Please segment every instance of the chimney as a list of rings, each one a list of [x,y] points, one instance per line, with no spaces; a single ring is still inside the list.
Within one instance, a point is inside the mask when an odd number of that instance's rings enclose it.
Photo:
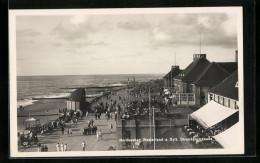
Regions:
[[[173,65],[172,67],[171,65],[171,70],[178,69],[179,69],[179,66],[175,65]]]
[[[235,53],[235,62],[238,62],[238,50],[236,50]]]
[[[206,58],[206,54],[193,54],[193,61],[195,61],[200,58],[204,58],[202,57]]]

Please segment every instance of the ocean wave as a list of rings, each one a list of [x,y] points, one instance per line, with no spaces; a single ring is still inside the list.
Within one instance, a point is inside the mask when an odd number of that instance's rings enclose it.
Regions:
[[[109,84],[109,86],[126,86],[128,84],[117,83],[113,83],[115,84]]]
[[[68,92],[65,93],[59,93],[55,94],[47,95],[36,96],[35,98],[61,98],[68,97],[72,94]]]
[[[19,108],[21,106],[25,107],[26,106],[34,104],[34,102],[39,101],[37,100],[28,99],[24,99],[22,100],[18,100],[17,103],[17,108]]]
[[[103,92],[98,93],[100,94],[87,94],[86,96],[87,98],[91,98],[98,97],[103,95]]]

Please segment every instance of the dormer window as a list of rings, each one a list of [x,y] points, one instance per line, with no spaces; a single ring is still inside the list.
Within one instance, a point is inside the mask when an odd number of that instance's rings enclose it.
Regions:
[[[238,88],[239,87],[239,83],[237,82],[235,86],[236,87]]]

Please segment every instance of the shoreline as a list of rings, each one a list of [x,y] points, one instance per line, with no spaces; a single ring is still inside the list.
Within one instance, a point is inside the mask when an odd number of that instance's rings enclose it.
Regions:
[[[47,121],[54,120],[58,118],[59,116],[59,112],[58,108],[65,108],[66,106],[66,100],[64,99],[42,99],[42,100],[34,102],[32,105],[24,106],[24,110],[22,111],[21,112],[18,108],[17,115],[17,126],[18,132],[25,131],[24,121],[29,118],[41,119],[40,120],[41,125],[47,124]],[[48,114],[47,115],[46,110],[48,110]]]

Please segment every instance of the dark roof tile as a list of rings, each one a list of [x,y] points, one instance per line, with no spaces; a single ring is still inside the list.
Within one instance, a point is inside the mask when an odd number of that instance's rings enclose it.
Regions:
[[[162,78],[168,78],[172,75],[174,77],[175,77],[182,71],[178,68],[175,68],[171,70]],[[171,73],[172,73],[172,74],[171,75]]]
[[[214,86],[219,83],[223,80],[230,75],[227,71],[223,70],[219,65],[214,62],[212,62],[204,71],[193,84],[200,85],[204,86],[202,85]]]
[[[220,83],[214,87],[210,90],[208,91],[211,93],[216,94],[229,98],[236,100],[238,100],[238,87],[237,89],[236,84],[238,81],[238,72],[237,70],[229,76]]]
[[[206,58],[202,57],[203,58],[198,59],[193,62],[174,78],[175,79],[180,79],[184,81],[196,81],[196,80],[210,64],[210,63]],[[184,76],[181,75],[184,74]]]
[[[71,93],[70,99],[68,100],[72,101],[76,101],[80,102],[84,97],[85,99],[85,89],[84,88],[80,88]]]
[[[238,66],[237,62],[218,62],[216,63],[224,69],[231,74],[232,73],[237,70]]]

